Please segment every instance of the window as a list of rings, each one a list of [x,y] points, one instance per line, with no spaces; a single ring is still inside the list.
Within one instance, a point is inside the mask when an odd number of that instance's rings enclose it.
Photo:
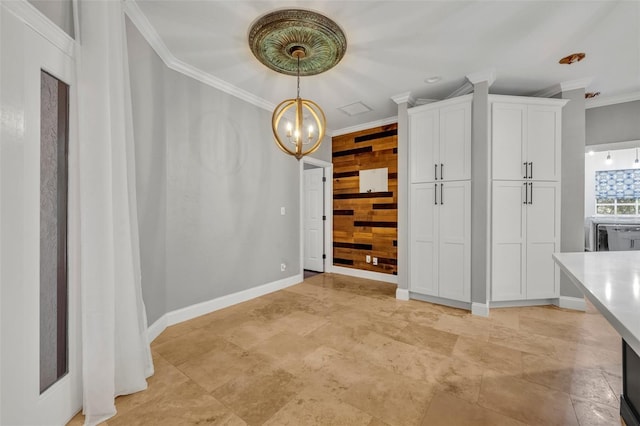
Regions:
[[[624,170],[596,171],[596,214],[601,215],[640,215],[640,169],[628,169]]]

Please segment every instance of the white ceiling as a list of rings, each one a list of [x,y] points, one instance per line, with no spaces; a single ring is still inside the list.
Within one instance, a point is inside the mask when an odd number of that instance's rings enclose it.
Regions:
[[[343,28],[347,38],[347,53],[336,67],[320,75],[301,78],[301,96],[318,102],[326,112],[329,129],[337,130],[397,115],[397,105],[391,100],[392,96],[409,91],[414,98],[443,99],[464,84],[468,74],[495,70],[496,80],[489,92],[498,94],[533,95],[560,83],[592,78],[586,89],[601,92],[601,97],[614,97],[640,91],[640,1],[300,1],[136,0],[137,5],[175,58],[274,105],[286,98],[295,97],[295,78],[279,74],[265,67],[252,55],[247,42],[248,29],[259,16],[276,9],[292,7],[311,9],[330,17]],[[337,108],[359,101],[373,110],[351,118]],[[586,59],[570,66],[557,63],[560,58],[574,52],[586,52]],[[443,79],[434,85],[425,83],[426,77],[439,75]]]

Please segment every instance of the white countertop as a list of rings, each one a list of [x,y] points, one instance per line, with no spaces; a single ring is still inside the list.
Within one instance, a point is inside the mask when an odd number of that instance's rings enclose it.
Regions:
[[[640,354],[640,251],[620,251],[613,252],[554,253],[554,260],[618,332],[636,353]]]

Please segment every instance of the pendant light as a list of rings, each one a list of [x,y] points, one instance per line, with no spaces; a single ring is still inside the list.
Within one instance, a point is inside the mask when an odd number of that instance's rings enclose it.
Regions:
[[[344,33],[334,21],[318,13],[302,9],[283,9],[268,13],[257,19],[252,25],[249,31],[249,45],[254,56],[263,64],[274,71],[288,75],[295,75],[297,79],[297,97],[281,101],[275,108],[272,117],[272,131],[276,144],[282,151],[299,159],[314,152],[319,148],[326,131],[326,120],[324,112],[316,102],[300,97],[300,77],[315,75],[326,71],[337,65],[346,52],[346,39]]]
[[[605,162],[608,165],[612,164],[612,159],[610,153],[611,152],[608,152]]]
[[[310,100],[300,98],[300,61],[306,54],[303,46],[292,46],[291,55],[297,59],[297,95],[295,99],[287,99],[281,102],[275,109],[272,116],[272,130],[277,145],[284,152],[294,156],[299,160],[303,156],[312,153],[318,149],[325,134],[326,124],[325,114],[318,104]],[[283,124],[282,121],[283,117],[288,117]]]

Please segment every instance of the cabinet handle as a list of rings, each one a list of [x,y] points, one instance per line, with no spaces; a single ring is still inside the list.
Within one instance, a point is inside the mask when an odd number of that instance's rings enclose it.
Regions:
[[[443,198],[443,185],[441,182],[440,187],[440,204],[443,205],[444,205]]]
[[[530,167],[530,171],[529,178],[532,179],[533,179],[533,162],[531,162],[529,163]]]
[[[523,203],[525,206],[528,202],[528,195],[527,182],[523,183],[525,191],[525,195]]]
[[[440,179],[443,180],[443,174],[444,164],[441,163],[440,166],[441,166],[440,173]]]
[[[437,173],[437,169],[438,165],[436,164],[434,164],[434,176],[435,180],[438,180]]]
[[[438,184],[436,182],[434,185],[434,205],[438,205],[437,198],[437,188]]]
[[[525,166],[523,179],[526,179],[528,175],[528,170],[527,166],[528,164],[527,162],[523,162],[524,167]]]
[[[532,187],[533,183],[529,183],[530,196],[529,199],[529,204],[533,204],[533,189]]]

